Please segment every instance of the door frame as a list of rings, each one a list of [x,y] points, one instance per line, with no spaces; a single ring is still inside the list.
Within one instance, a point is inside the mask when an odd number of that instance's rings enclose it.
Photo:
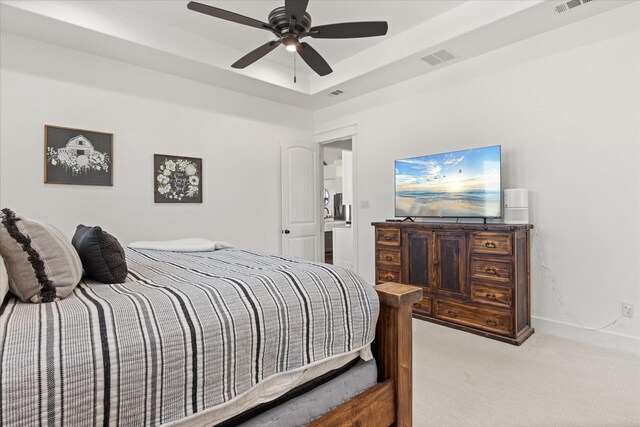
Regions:
[[[358,237],[359,221],[359,201],[357,187],[357,123],[347,126],[319,133],[313,136],[313,141],[320,145],[321,161],[321,176],[322,188],[324,188],[324,169],[322,166],[322,145],[346,139],[351,139],[352,149],[352,161],[353,201],[351,212],[352,216],[353,244],[353,271],[359,275]],[[324,220],[321,225],[321,232],[324,237]],[[324,207],[323,199],[323,195],[320,195],[321,201],[320,205]],[[324,239],[321,239],[322,245],[322,253],[324,253]]]

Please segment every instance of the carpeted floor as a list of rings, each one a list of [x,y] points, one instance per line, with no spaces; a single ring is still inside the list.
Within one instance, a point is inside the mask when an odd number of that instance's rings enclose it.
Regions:
[[[452,329],[414,319],[414,377],[413,390],[415,426],[493,426],[640,426],[640,356],[597,347],[552,336],[536,333],[520,347],[513,346]]]

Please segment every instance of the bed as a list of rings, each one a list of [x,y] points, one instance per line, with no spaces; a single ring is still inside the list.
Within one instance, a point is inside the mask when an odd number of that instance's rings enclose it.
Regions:
[[[127,249],[128,277],[124,283],[110,285],[84,280],[68,298],[48,304],[28,304],[9,297],[0,308],[0,425],[217,425],[335,370],[356,359],[369,360],[374,355],[379,382],[309,423],[313,425],[411,425],[411,305],[421,297],[419,289],[388,283],[374,288],[346,269],[236,249],[188,253]]]

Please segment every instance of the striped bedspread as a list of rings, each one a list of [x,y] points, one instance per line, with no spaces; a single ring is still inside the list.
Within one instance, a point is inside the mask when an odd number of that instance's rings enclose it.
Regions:
[[[39,305],[8,298],[0,309],[0,425],[119,425],[134,426],[163,424],[229,401],[269,376],[359,348],[373,340],[378,312],[378,299],[372,287],[347,270],[322,264],[237,250],[196,253],[180,253],[127,249],[130,273],[126,283],[109,285],[84,281],[65,300]]]

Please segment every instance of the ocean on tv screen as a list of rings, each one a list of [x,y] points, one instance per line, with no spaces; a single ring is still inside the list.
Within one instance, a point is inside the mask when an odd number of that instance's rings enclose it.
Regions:
[[[500,146],[482,148],[396,160],[396,216],[453,217],[499,217],[501,212],[500,161]]]

